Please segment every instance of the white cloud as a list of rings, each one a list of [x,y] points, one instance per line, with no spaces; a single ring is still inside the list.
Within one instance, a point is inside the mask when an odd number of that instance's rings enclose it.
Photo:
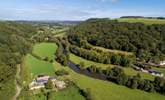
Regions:
[[[162,12],[160,11],[156,11],[158,12],[142,9],[143,10],[137,9],[132,9],[116,8],[102,9],[95,7],[97,8],[86,8],[84,9],[76,7],[67,7],[62,5],[58,5],[44,4],[45,5],[41,5],[24,8],[19,7],[15,8],[6,8],[0,9],[0,19],[9,19],[26,20],[82,20],[90,18],[106,18],[104,17],[110,18],[114,18],[124,16],[161,16],[162,14]],[[114,2],[117,0],[112,0],[110,1]],[[104,0],[103,0],[104,2],[106,1]]]

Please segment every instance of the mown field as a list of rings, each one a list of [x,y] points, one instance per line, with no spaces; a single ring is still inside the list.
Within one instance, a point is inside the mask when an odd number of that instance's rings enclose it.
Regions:
[[[32,76],[35,76],[41,74],[52,75],[54,74],[53,65],[52,63],[44,61],[40,59],[38,59],[33,56],[29,54],[28,54],[25,59],[25,66],[28,66],[28,70],[29,69]],[[58,46],[54,43],[42,43],[34,45],[33,50],[33,54],[34,54],[42,58],[43,60],[46,57],[48,57],[49,60],[54,60],[55,56],[54,54]]]
[[[35,76],[40,74],[53,75],[54,74],[53,65],[51,63],[43,61],[44,60],[40,60],[36,58],[29,54],[29,55],[26,56],[26,62],[25,63],[27,67],[28,65],[28,69],[29,69],[32,76]]]
[[[116,19],[120,22],[127,22],[134,23],[139,22],[144,23],[148,25],[155,24],[165,24],[165,20],[157,19],[152,19],[138,18],[119,18],[121,19]]]
[[[70,88],[67,88],[61,91],[52,93],[51,92],[50,97],[51,97],[50,100],[84,100],[86,99],[82,96],[80,94],[77,88],[73,87],[68,87]]]
[[[34,45],[33,49],[33,53],[41,57],[42,58],[48,57],[50,59],[54,59],[55,57],[54,53],[57,51],[55,50],[59,47],[54,43],[40,43],[35,45]]]

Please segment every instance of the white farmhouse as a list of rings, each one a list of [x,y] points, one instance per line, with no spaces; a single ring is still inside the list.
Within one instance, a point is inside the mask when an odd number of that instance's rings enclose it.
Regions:
[[[165,61],[160,61],[159,65],[161,66],[165,65]]]

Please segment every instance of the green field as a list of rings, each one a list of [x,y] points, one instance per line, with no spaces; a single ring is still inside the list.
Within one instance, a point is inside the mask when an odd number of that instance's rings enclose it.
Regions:
[[[48,57],[50,59],[54,59],[55,58],[54,54],[56,50],[58,47],[55,43],[40,43],[35,45],[34,45],[33,49],[33,53],[43,58]]]
[[[53,64],[52,64],[48,62],[43,61],[36,58],[29,54],[29,55],[26,56],[26,60],[25,65],[28,66],[28,70],[29,69],[32,76],[39,75],[40,74],[53,75],[54,73]]]
[[[40,60],[29,54],[29,55],[26,56],[25,62],[25,66],[28,66],[28,68],[30,71],[30,72],[32,75],[33,76],[41,74],[52,75],[54,74],[54,71],[53,64],[42,60]],[[34,45],[33,50],[33,54],[34,54],[42,58],[48,57],[50,59],[48,60],[53,59],[55,58],[55,55],[54,54],[58,46],[54,43],[42,43]]]
[[[144,23],[148,25],[155,24],[165,24],[165,20],[157,19],[149,19],[145,18],[147,19],[143,18],[119,18],[121,19],[116,19],[120,22],[127,22],[134,23],[139,22]]]
[[[86,99],[82,96],[80,94],[77,88],[75,87],[71,87],[67,88],[61,91],[53,93],[51,93],[50,98],[51,96],[50,100],[84,100]]]
[[[78,89],[79,88],[77,88],[73,86],[69,87],[63,90],[56,92],[53,91],[48,93],[50,94],[48,95],[49,99],[47,100],[85,100],[85,99],[80,93]],[[21,94],[18,100],[46,100],[46,96],[45,97],[44,93],[39,90],[37,91],[32,91],[26,92]],[[46,94],[46,90],[45,93]]]

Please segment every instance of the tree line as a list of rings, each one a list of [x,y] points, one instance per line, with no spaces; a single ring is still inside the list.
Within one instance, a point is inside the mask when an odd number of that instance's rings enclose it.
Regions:
[[[69,58],[69,44],[66,40],[66,38],[57,38],[56,43],[58,46],[58,48],[55,54],[56,58],[54,59],[61,64],[65,66],[67,66],[67,65]]]
[[[87,70],[91,73],[97,73],[106,77],[108,81],[114,82],[114,83],[128,87],[132,89],[138,89],[148,92],[155,92],[165,95],[165,79],[160,77],[155,77],[154,81],[153,81],[146,79],[142,79],[141,75],[139,74],[138,74],[134,76],[129,76],[125,74],[124,70],[120,67],[116,66],[112,68],[113,67],[109,67],[106,69],[102,69],[102,68],[95,65],[91,65],[91,66],[85,68],[84,63],[85,62],[81,62],[78,66],[80,69],[80,70],[84,71],[82,70]]]
[[[128,67],[131,66],[132,62],[133,62],[134,56],[132,56],[120,55],[108,52],[98,52],[93,50],[89,50],[82,48],[80,48],[74,45],[70,45],[70,52],[74,53],[76,55],[84,58],[85,59],[100,63],[109,64],[119,65],[124,67]]]

